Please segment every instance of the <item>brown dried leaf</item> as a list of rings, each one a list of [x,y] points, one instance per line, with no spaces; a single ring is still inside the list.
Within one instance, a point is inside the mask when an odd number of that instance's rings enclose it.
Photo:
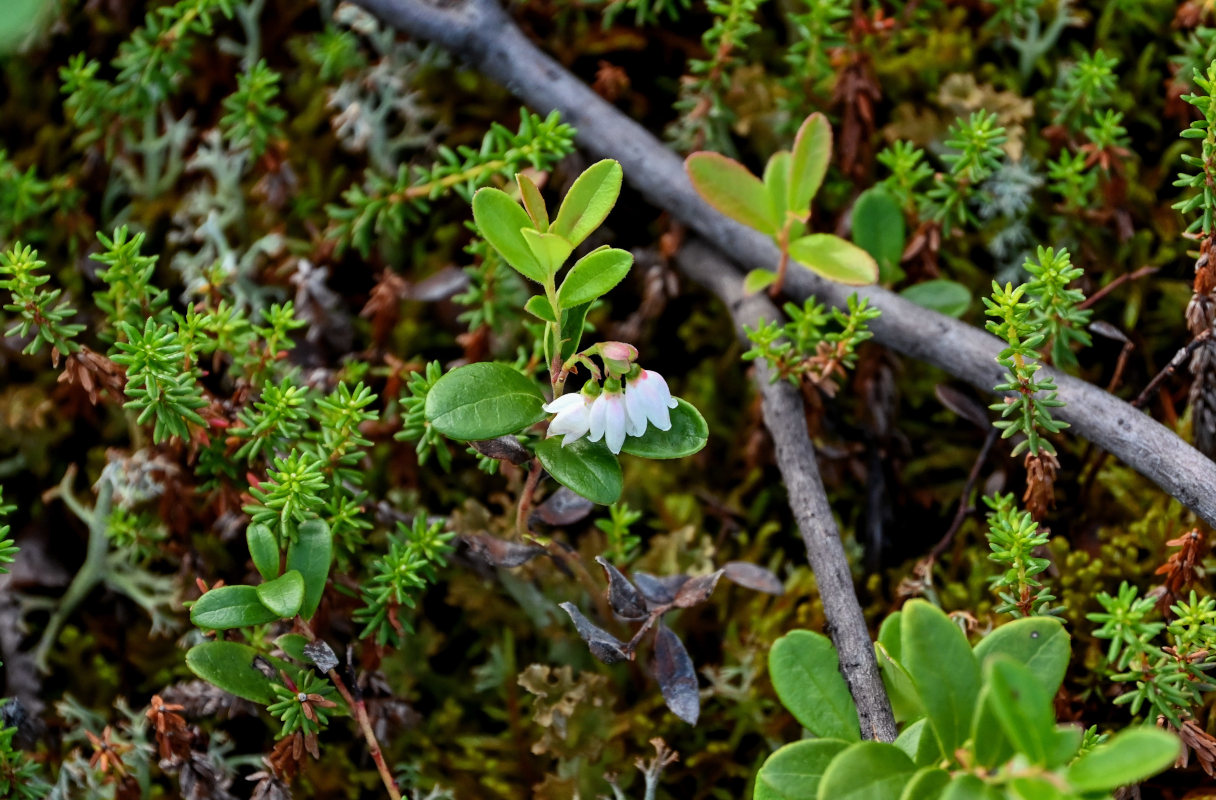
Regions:
[[[680,588],[674,600],[675,606],[681,608],[689,608],[704,602],[708,600],[724,571],[720,569],[713,573],[689,579]]]
[[[545,553],[544,548],[534,545],[508,541],[484,534],[465,534],[460,537],[467,548],[467,555],[472,559],[493,567],[502,567],[511,568],[520,566]]]
[[[660,577],[636,570],[632,575],[634,583],[651,606],[658,606],[672,603],[681,587],[689,580],[689,576],[681,574]]]
[[[508,461],[516,465],[526,463],[532,456],[514,436],[502,436],[493,439],[474,441],[470,443],[478,452],[490,458],[502,461]]]
[[[722,571],[725,577],[743,587],[774,595],[780,595],[784,593],[784,586],[778,577],[771,570],[749,562],[739,561],[733,561],[726,564]]]
[[[657,629],[653,661],[653,669],[668,708],[678,717],[691,725],[695,725],[699,717],[700,706],[699,689],[693,663],[683,643],[676,634],[660,622]]]
[[[533,518],[551,526],[563,526],[575,523],[583,519],[590,513],[594,506],[592,502],[565,487],[561,487],[539,505],[533,514]]]
[[[605,664],[610,664],[628,660],[628,656],[624,649],[625,644],[609,633],[591,623],[573,603],[566,602],[559,605],[571,617],[580,636],[586,641],[593,656]]]
[[[646,600],[637,588],[616,568],[601,556],[597,556],[595,560],[604,569],[609,585],[607,596],[610,605],[615,613],[626,620],[639,620],[648,616]]]

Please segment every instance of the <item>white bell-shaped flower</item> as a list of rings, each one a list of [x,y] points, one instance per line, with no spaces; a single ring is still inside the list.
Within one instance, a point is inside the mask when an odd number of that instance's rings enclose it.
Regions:
[[[592,404],[592,398],[581,392],[572,392],[557,397],[553,401],[542,406],[545,411],[556,415],[548,426],[547,437],[565,434],[562,445],[566,446],[586,435],[590,428],[590,411]]]
[[[639,369],[638,373],[627,380],[625,386],[624,398],[626,411],[630,422],[630,435],[639,436],[644,432],[647,422],[663,432],[671,428],[670,410],[677,408],[677,401],[671,394],[665,379],[658,372]]]
[[[593,400],[589,416],[590,426],[589,441],[596,442],[603,439],[611,452],[619,454],[627,433],[627,417],[624,394],[617,388],[607,388]]]

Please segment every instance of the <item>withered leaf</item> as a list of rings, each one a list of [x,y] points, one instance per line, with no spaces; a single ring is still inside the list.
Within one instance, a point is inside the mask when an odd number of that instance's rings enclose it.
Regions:
[[[468,285],[468,277],[464,271],[454,266],[446,266],[435,274],[415,284],[407,290],[407,296],[413,300],[425,302],[434,302],[446,299],[466,289]]]
[[[338,666],[339,660],[330,646],[325,641],[314,641],[303,646],[304,653],[315,665],[321,672],[328,672]]]
[[[733,561],[726,564],[723,568],[724,576],[740,586],[773,595],[781,595],[785,591],[782,582],[771,570],[749,562],[739,561]]]
[[[967,420],[986,431],[990,425],[988,413],[981,405],[969,396],[945,384],[937,384],[935,388],[935,394],[938,400],[947,408],[962,418]]]
[[[510,462],[517,465],[525,463],[531,458],[530,454],[514,436],[501,436],[492,439],[476,441],[470,443],[479,453],[493,459]]]
[[[616,568],[600,555],[595,559],[605,571],[609,584],[607,596],[611,607],[615,613],[627,620],[636,620],[645,618],[648,614],[646,600],[636,587]]]
[[[541,504],[533,513],[533,518],[551,526],[563,526],[572,524],[583,519],[590,513],[594,506],[591,501],[563,486],[556,491]]]
[[[484,534],[465,534],[460,537],[468,549],[467,554],[471,558],[493,567],[517,567],[545,553],[544,548],[534,545],[508,541]]]
[[[636,571],[632,575],[633,581],[651,606],[656,606],[668,604],[674,601],[676,595],[685,582],[689,581],[689,576],[681,574],[659,577],[644,572]]]
[[[693,663],[683,643],[676,634],[660,622],[657,628],[653,660],[653,671],[668,707],[677,717],[694,726],[699,718],[700,704],[698,684]]]
[[[674,604],[680,608],[689,608],[704,602],[710,597],[724,571],[720,569],[713,573],[687,580],[680,588],[674,600]]]
[[[591,623],[573,603],[566,602],[559,605],[572,619],[580,636],[587,642],[592,655],[605,664],[610,664],[628,660],[628,656],[624,649],[624,643],[609,633]]]

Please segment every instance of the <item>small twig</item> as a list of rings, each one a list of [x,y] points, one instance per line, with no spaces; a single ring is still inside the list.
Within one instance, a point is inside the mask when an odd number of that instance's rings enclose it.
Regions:
[[[1177,370],[1191,355],[1195,350],[1211,338],[1212,328],[1207,328],[1194,337],[1185,347],[1181,348],[1164,368],[1156,374],[1131,404],[1135,408],[1142,408],[1155,395],[1163,381]]]
[[[401,800],[401,795],[394,778],[386,763],[377,738],[371,725],[364,701],[361,696],[356,700],[335,668],[331,668],[326,673],[356,719],[384,785],[391,800]],[[297,617],[297,628],[312,643],[318,640],[308,623]]]
[[[978,480],[979,474],[998,436],[998,429],[990,428],[979,453],[970,471],[963,488],[957,510],[949,528],[940,540],[928,554],[929,559],[935,560],[941,556],[949,546],[954,537],[973,507],[969,501],[970,496]]]
[[[1086,309],[1092,306],[1124,283],[1153,275],[1160,270],[1156,266],[1145,266],[1133,272],[1121,274],[1106,285],[1088,297],[1078,305],[1078,309]]]

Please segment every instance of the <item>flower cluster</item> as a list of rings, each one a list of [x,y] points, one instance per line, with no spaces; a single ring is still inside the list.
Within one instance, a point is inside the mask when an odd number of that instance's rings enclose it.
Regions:
[[[543,406],[544,410],[555,415],[548,428],[547,436],[564,435],[563,447],[586,436],[592,442],[604,441],[612,453],[619,454],[627,436],[642,436],[649,424],[662,431],[671,430],[670,411],[678,406],[664,378],[653,370],[648,371],[633,363],[637,351],[632,346],[617,342],[607,342],[590,349],[579,359],[592,370],[597,380],[588,381],[579,392],[563,394]],[[598,382],[598,372],[588,358],[593,352],[603,359],[606,373],[602,385]]]

